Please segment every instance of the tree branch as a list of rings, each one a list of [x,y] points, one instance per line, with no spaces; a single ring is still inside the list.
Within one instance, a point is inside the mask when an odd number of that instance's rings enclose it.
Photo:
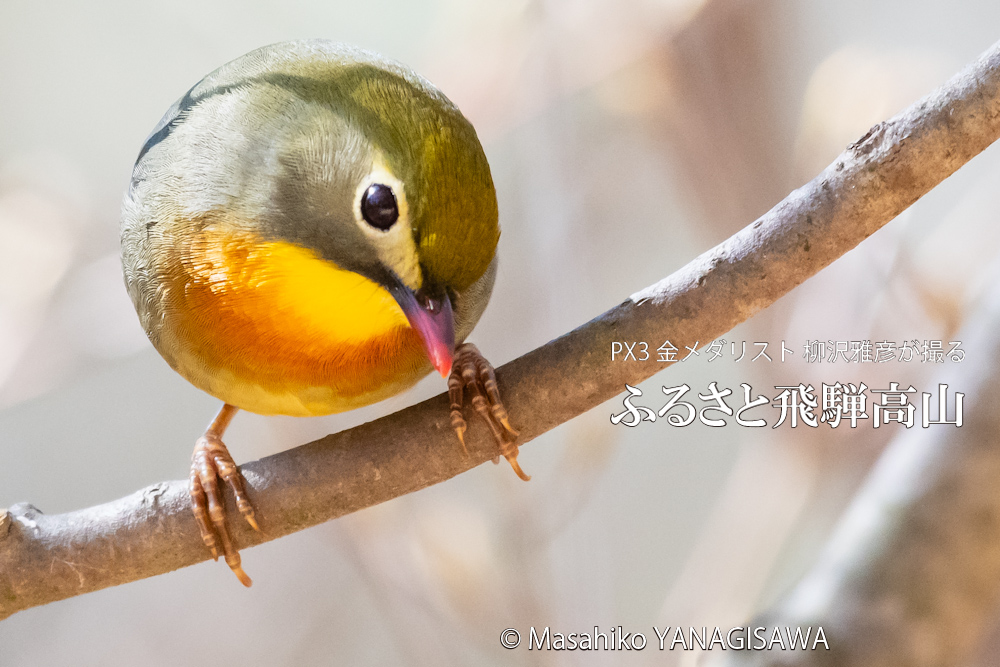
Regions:
[[[999,43],[939,89],[890,120],[877,125],[812,181],[795,191],[757,221],[664,280],[640,292],[581,327],[503,366],[498,371],[501,391],[524,443],[619,394],[625,383],[637,384],[665,367],[666,363],[611,361],[612,341],[670,341],[678,347],[714,339],[761,310],[868,237],[1000,136],[1000,47]],[[443,481],[492,458],[496,450],[486,429],[473,420],[467,436],[471,456],[463,458],[449,426],[447,396],[441,395],[384,418],[242,466],[263,532],[254,534],[234,514],[229,517],[236,546],[246,548]],[[177,569],[208,558],[188,504],[186,481],[160,483],[112,503],[49,517],[28,505],[15,505],[0,523],[0,619],[30,607]]]

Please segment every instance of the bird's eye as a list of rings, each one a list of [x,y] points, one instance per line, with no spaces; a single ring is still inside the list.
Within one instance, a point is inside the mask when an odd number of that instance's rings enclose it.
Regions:
[[[399,217],[399,213],[396,200],[391,188],[386,185],[376,183],[367,188],[362,197],[360,209],[364,218],[371,226],[384,231],[390,229]]]

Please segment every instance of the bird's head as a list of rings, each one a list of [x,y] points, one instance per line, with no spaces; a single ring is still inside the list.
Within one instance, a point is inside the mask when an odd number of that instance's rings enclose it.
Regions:
[[[411,325],[419,334],[432,365],[444,376],[450,370],[455,341],[457,299],[481,282],[491,269],[499,236],[497,201],[488,163],[473,127],[450,101],[426,81],[402,67],[365,53],[351,52],[351,64],[330,69],[328,56],[321,62],[299,61],[294,70],[269,75],[276,90],[271,116],[283,123],[281,145],[267,170],[272,173],[267,228],[271,235],[313,249],[320,257],[379,284],[392,295]],[[280,90],[295,92],[292,103],[276,93]]]

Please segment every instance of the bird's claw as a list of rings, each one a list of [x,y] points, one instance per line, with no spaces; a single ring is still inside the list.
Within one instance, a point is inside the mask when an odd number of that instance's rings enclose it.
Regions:
[[[219,437],[210,432],[198,439],[193,454],[189,485],[192,507],[203,541],[212,554],[214,560],[218,560],[220,547],[225,561],[244,586],[250,587],[253,582],[242,568],[240,555],[233,545],[225,520],[225,509],[224,498],[219,485],[220,479],[232,490],[240,513],[254,530],[260,531],[252,505],[246,496],[243,477],[226,447]]]
[[[500,396],[494,370],[474,345],[465,342],[456,349],[448,386],[451,409],[451,424],[458,437],[464,453],[468,455],[464,437],[467,425],[462,412],[466,392],[472,406],[489,427],[498,446],[500,455],[506,458],[517,475],[527,482],[530,478],[520,467],[517,460],[519,449],[517,443],[518,432],[510,424],[509,416]]]

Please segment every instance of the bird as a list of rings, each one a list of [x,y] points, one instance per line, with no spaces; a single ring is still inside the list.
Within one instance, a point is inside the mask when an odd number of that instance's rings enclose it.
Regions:
[[[518,463],[517,433],[499,393],[494,369],[474,345],[465,341],[487,306],[496,277],[499,216],[495,188],[486,156],[473,126],[443,93],[408,67],[352,45],[317,39],[277,43],[251,51],[206,75],[170,107],[141,146],[121,208],[121,256],[125,285],[149,340],[169,365],[192,384],[223,402],[220,410],[195,445],[189,478],[190,503],[204,544],[216,561],[220,554],[245,587],[252,585],[226,527],[223,487],[231,488],[239,513],[255,531],[261,528],[244,479],[222,438],[239,409],[264,415],[318,416],[346,411],[397,395],[434,370],[447,379],[451,425],[465,456],[466,402],[485,420],[501,454],[521,479],[529,479]]]

